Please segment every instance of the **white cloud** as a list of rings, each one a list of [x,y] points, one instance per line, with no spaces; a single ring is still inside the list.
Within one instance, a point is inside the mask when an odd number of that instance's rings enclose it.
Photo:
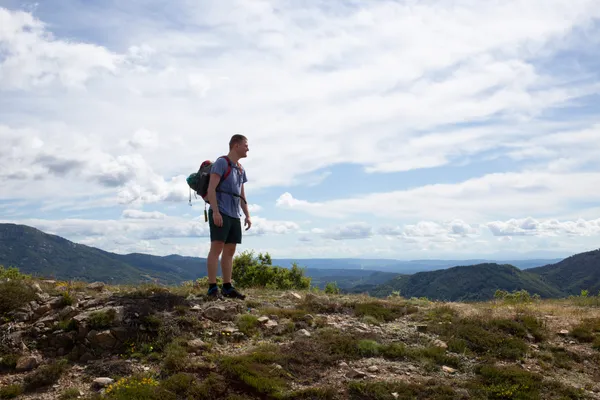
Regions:
[[[127,209],[122,211],[122,218],[133,219],[163,219],[167,216],[165,214],[157,211],[149,212],[138,210],[131,209]]]
[[[49,86],[57,82],[68,87],[82,88],[88,80],[105,72],[115,73],[122,58],[99,46],[87,43],[67,42],[53,38],[43,22],[33,17],[30,13],[20,12],[12,12],[0,7],[0,42],[4,55],[3,59],[0,65],[0,89],[30,89]]]
[[[341,226],[336,227],[328,231],[325,231],[321,234],[324,238],[336,240],[361,239],[368,238],[373,235],[373,231],[372,227],[368,224],[360,222],[352,223],[345,224]]]
[[[600,219],[590,220],[579,219],[575,221],[560,221],[555,219],[551,219],[540,221],[530,217],[522,219],[512,219],[505,221],[495,221],[487,223],[489,230],[496,236],[563,236],[567,235],[572,236],[585,236],[600,235]]]
[[[176,1],[169,6],[180,11],[186,26],[207,26],[204,30],[177,31],[138,13],[143,24],[129,23],[117,51],[91,43],[52,36],[52,26],[28,13],[3,10],[0,41],[10,54],[2,63],[4,81],[23,90],[35,90],[39,85],[58,82],[85,88],[85,96],[53,87],[53,98],[31,96],[27,101],[28,109],[39,116],[28,125],[42,127],[46,115],[97,141],[99,150],[110,155],[114,168],[108,182],[122,182],[125,202],[133,197],[142,202],[163,201],[173,196],[154,193],[138,195],[137,182],[125,179],[130,173],[115,144],[122,142],[124,134],[145,127],[139,136],[124,140],[136,149],[153,147],[156,151],[144,153],[144,160],[166,182],[180,171],[195,169],[199,159],[212,158],[225,150],[229,134],[250,127],[251,157],[245,161],[253,180],[248,190],[274,185],[289,185],[305,176],[323,180],[327,174],[309,175],[321,168],[341,162],[360,163],[372,172],[395,171],[442,165],[457,157],[463,157],[535,135],[535,131],[515,132],[514,127],[546,109],[599,89],[596,85],[563,85],[564,77],[536,69],[535,57],[546,57],[565,44],[572,28],[588,23],[600,13],[593,0],[543,2],[531,0],[514,0],[502,3],[466,2],[457,7],[445,2],[424,2],[414,5],[383,1],[356,8],[340,5],[339,13],[330,13],[318,4],[299,6],[266,2],[237,4],[235,13],[227,2],[192,4]],[[499,115],[503,117],[486,128],[474,130],[446,130],[448,124],[482,121]],[[97,18],[112,18],[109,9],[101,11]],[[27,159],[15,167],[21,171],[28,170]],[[15,118],[12,127],[22,126],[22,120]],[[41,140],[48,139],[42,129]]]
[[[563,49],[595,58],[600,10],[596,0],[510,0],[498,2],[427,0],[414,4],[391,1],[368,2],[360,5],[266,1],[197,3],[177,0],[168,3],[175,20],[168,24],[132,2],[119,12],[108,5],[101,10],[82,3],[52,11],[42,6],[23,12],[0,8],[0,168],[1,200],[12,206],[1,208],[6,218],[19,218],[23,211],[17,204],[41,201],[40,213],[77,212],[80,219],[63,224],[66,233],[89,220],[96,235],[119,235],[119,229],[138,233],[138,240],[153,240],[153,235],[133,223],[173,222],[163,209],[152,215],[140,210],[150,202],[154,208],[186,205],[189,193],[185,179],[202,161],[226,153],[229,136],[240,131],[250,138],[250,157],[242,161],[250,177],[246,190],[252,198],[263,189],[279,185],[287,187],[275,204],[286,216],[271,219],[265,198],[255,198],[263,206],[251,205],[255,226],[251,235],[298,233],[307,237],[352,238],[354,244],[380,233],[425,251],[452,244],[456,250],[483,226],[501,233],[537,230],[505,222],[529,216],[537,221],[589,219],[597,210],[584,205],[598,202],[600,121],[588,108],[575,118],[555,116],[555,110],[574,105],[594,106],[588,99],[600,92],[597,71],[585,63],[586,57],[561,57],[557,68],[553,59]],[[368,181],[341,182],[357,188],[355,198],[315,201],[301,190],[339,177],[338,165],[351,164],[374,174],[450,165],[464,165],[479,157],[512,158],[516,165],[461,182],[424,185],[412,181],[409,189],[399,191],[391,180],[388,193],[368,193]],[[343,224],[330,230],[287,220],[291,211],[302,211],[328,220],[385,218],[389,226]],[[122,223],[96,221],[97,207],[127,207]],[[197,229],[176,221],[177,228],[159,228],[158,237],[197,235]],[[389,248],[351,248],[347,250],[389,253]],[[136,246],[121,239],[117,246]]]
[[[305,212],[316,215],[343,218],[354,215],[371,214],[378,216],[405,220],[426,219],[440,220],[455,219],[478,221],[496,218],[510,218],[516,215],[550,215],[560,213],[571,205],[581,201],[600,201],[600,193],[594,187],[600,180],[600,172],[556,173],[530,171],[521,173],[503,173],[491,174],[454,184],[434,184],[410,189],[360,195],[352,198],[331,200],[323,202],[311,202],[295,198],[287,192],[280,196],[276,203],[278,207]],[[386,207],[372,207],[382,204]]]

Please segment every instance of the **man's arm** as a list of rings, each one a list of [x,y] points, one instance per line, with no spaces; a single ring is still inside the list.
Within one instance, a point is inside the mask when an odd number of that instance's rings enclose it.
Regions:
[[[217,201],[216,192],[216,188],[218,185],[221,178],[220,174],[215,173],[211,173],[210,176],[209,184],[207,192],[207,199],[213,211],[213,215],[215,214],[219,214],[219,210]]]
[[[250,218],[250,215],[248,207],[247,200],[245,195],[244,184],[242,184],[241,191],[241,197],[247,201],[241,201],[241,207],[244,213],[247,218]]]

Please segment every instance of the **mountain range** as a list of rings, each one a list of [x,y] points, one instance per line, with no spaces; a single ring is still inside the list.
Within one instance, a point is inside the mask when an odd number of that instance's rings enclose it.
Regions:
[[[335,282],[344,292],[365,293],[377,297],[384,297],[398,290],[404,297],[424,297],[452,301],[486,300],[492,298],[497,289],[510,291],[524,289],[532,294],[536,293],[545,298],[555,298],[579,294],[583,288],[596,295],[600,289],[600,250],[594,250],[555,260],[516,260],[499,263],[488,260],[420,260],[410,261],[367,259],[273,259],[273,264],[288,268],[295,262],[306,268],[305,274],[311,277],[313,285],[322,288],[329,282]],[[78,244],[56,235],[46,233],[30,226],[6,223],[0,225],[0,265],[17,267],[24,273],[65,280],[102,281],[109,283],[136,283],[154,281],[167,284],[175,284],[206,276],[206,258],[179,255],[157,256],[139,253],[117,254],[82,244]]]

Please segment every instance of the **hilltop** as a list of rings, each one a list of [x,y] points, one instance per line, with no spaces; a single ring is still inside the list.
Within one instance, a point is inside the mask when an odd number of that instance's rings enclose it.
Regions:
[[[204,281],[165,286],[146,284],[140,286],[108,285],[103,283],[65,282],[27,277],[14,270],[0,270],[0,398],[41,399],[279,399],[600,399],[600,298],[591,296],[559,300],[533,299],[523,293],[496,301],[465,303],[434,301],[393,296],[381,299],[355,294],[334,294],[312,289],[245,288],[247,300],[206,301]]]

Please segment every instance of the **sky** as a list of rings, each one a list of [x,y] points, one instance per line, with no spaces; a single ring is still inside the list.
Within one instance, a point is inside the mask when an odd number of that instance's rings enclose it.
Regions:
[[[0,1],[0,222],[25,224],[76,242],[119,253],[176,254],[205,257],[210,246],[203,200],[190,195],[185,178],[203,162],[227,153],[229,137],[239,132],[248,138],[249,156],[241,161],[249,177],[245,187],[253,223],[237,251],[267,252],[274,258],[348,257],[410,259],[437,259],[562,257],[600,247],[600,8],[597,0],[439,0],[309,1],[72,0]]]

